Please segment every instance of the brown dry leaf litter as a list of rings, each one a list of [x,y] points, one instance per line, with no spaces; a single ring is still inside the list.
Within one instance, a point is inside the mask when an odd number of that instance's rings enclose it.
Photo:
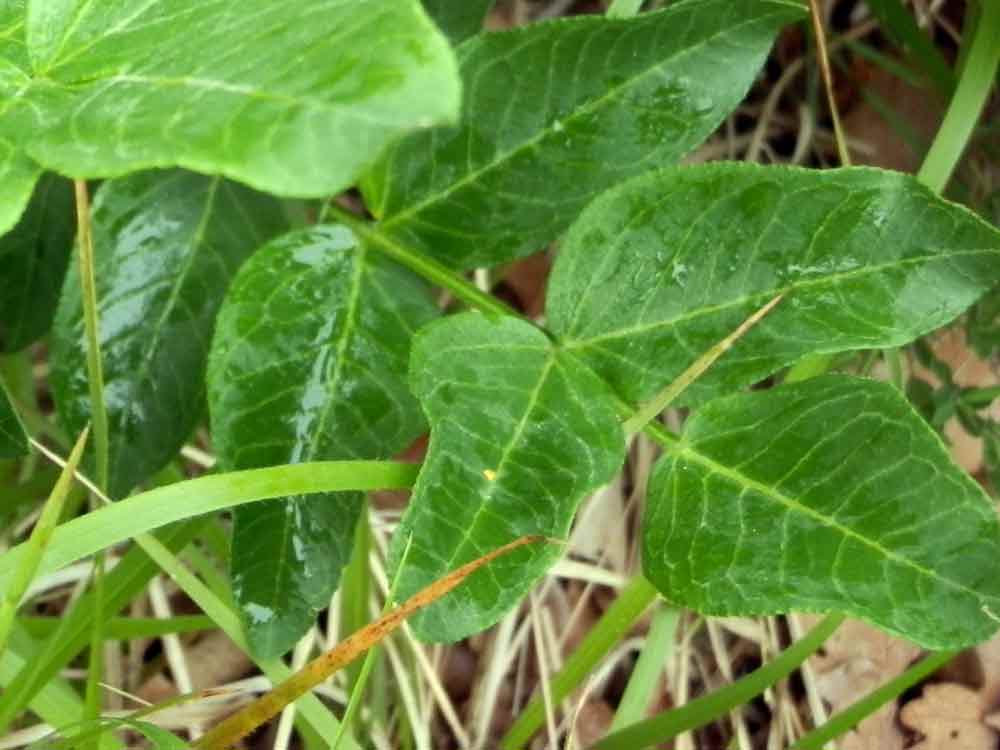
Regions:
[[[920,655],[922,649],[912,644],[890,636],[860,621],[847,620],[827,642],[823,651],[808,661],[816,676],[816,688],[833,715],[846,708],[882,684],[904,672]],[[897,709],[895,703],[891,702],[860,723],[856,730],[847,734],[838,746],[843,750],[901,750],[905,747],[903,735],[896,722]],[[819,616],[802,617],[807,628],[819,621]]]
[[[965,686],[953,683],[943,683],[925,686],[921,697],[907,704],[901,712],[901,721],[908,727],[920,733],[923,738],[912,750],[995,750],[998,737],[996,730],[984,725],[979,693]]]

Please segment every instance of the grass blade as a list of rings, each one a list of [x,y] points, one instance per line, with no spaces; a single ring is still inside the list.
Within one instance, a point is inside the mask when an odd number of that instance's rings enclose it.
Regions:
[[[827,616],[803,638],[792,645],[776,658],[739,680],[710,694],[611,734],[592,746],[592,750],[635,750],[665,742],[683,732],[705,725],[751,699],[791,673],[810,655],[818,649],[845,619],[843,615],[836,614]]]
[[[378,643],[404,623],[408,617],[437,600],[455,588],[474,572],[497,558],[523,546],[545,541],[542,537],[526,536],[499,548],[457,569],[414,595],[401,605],[340,643],[333,649],[310,662],[301,670],[269,693],[222,722],[200,739],[193,747],[203,750],[226,750],[250,732],[278,714],[289,704],[305,694]]]
[[[395,462],[361,461],[335,461],[306,463],[206,476],[158,488],[130,497],[61,525],[56,529],[39,569],[39,574],[49,573],[96,552],[174,522],[252,502],[290,495],[345,490],[404,489],[411,487],[419,469],[418,465]],[[6,589],[26,553],[25,543],[0,556],[0,589]]]
[[[75,471],[87,442],[88,432],[86,428],[79,437],[62,472],[46,502],[29,539],[19,547],[24,549],[14,570],[0,605],[0,656],[4,651],[17,610],[21,600],[40,568],[47,548],[51,542],[73,480]]]

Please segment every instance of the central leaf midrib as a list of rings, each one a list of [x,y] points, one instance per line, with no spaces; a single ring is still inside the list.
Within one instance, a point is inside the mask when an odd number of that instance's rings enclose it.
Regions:
[[[344,325],[337,340],[335,368],[327,387],[332,389],[340,378],[347,344],[353,332],[364,272],[363,265],[365,251],[359,244],[354,252],[357,252],[352,282]],[[281,538],[274,567],[275,575],[270,579],[274,584],[269,602],[276,606],[280,604],[279,593],[290,588],[281,584],[287,565],[289,542],[293,529],[295,516],[285,511],[282,525]],[[310,461],[314,459],[321,434],[332,410],[335,399],[328,397],[323,411],[318,419],[310,440],[305,449],[305,461]],[[266,628],[271,641],[276,639],[277,624],[269,624]],[[278,502],[298,502],[294,496],[287,496]],[[313,608],[312,602],[305,601],[306,606]]]
[[[998,599],[998,597],[985,595],[957,581],[947,578],[911,559],[884,547],[877,542],[842,524],[768,485],[747,476],[743,473],[721,463],[696,449],[691,443],[681,441],[676,444],[675,456],[686,458],[725,478],[735,484],[751,490],[782,505],[790,511],[799,513],[844,536],[853,539],[874,550],[896,564],[912,569],[924,576],[940,582],[967,594],[980,601],[987,599]]]
[[[314,460],[322,434],[338,400],[334,397],[343,374],[348,344],[354,334],[360,307],[361,291],[365,273],[365,262],[367,250],[363,243],[358,243],[355,249],[350,251],[354,258],[354,265],[346,308],[344,324],[336,341],[334,370],[326,384],[327,398],[323,410],[318,419],[306,450],[306,461]]]
[[[502,481],[504,468],[528,425],[530,417],[539,401],[544,386],[556,363],[556,353],[550,350],[545,363],[539,374],[537,383],[531,392],[522,416],[505,446],[495,467],[490,467],[495,473],[495,477],[489,484],[486,492],[482,494],[480,502],[468,526],[468,531],[463,535],[462,540],[456,547],[444,568],[445,572],[451,571],[463,552],[470,544],[477,526],[482,520],[487,507],[491,504],[496,492]]]
[[[980,248],[942,252],[932,255],[916,256],[876,265],[868,265],[848,271],[835,273],[812,279],[803,279],[784,286],[768,289],[732,299],[720,304],[703,306],[668,319],[614,330],[582,338],[568,336],[560,339],[566,350],[584,349],[600,342],[623,338],[659,329],[668,328],[708,315],[763,300],[769,300],[778,295],[788,295],[797,290],[835,284],[841,281],[859,278],[910,265],[945,261],[952,258],[994,254],[1000,256],[1000,248]]]
[[[396,224],[422,211],[430,205],[447,200],[452,194],[477,181],[484,175],[501,167],[523,152],[529,150],[556,131],[550,122],[535,135],[500,155],[490,162],[464,176],[439,192],[432,194],[409,207],[385,219],[381,224],[386,230],[390,229]],[[565,131],[568,124],[585,115],[589,114],[648,76],[661,72],[662,68],[714,41],[720,37],[738,33],[744,27],[758,24],[769,16],[763,15],[717,32],[671,56],[658,61],[653,65],[614,87],[608,89],[604,94],[589,101],[567,116],[560,119]],[[784,5],[774,0],[767,4]]]
[[[170,294],[153,328],[153,333],[143,353],[141,363],[135,374],[134,382],[138,384],[143,382],[147,376],[168,316],[172,313],[179,297],[180,292],[194,266],[204,239],[204,235],[214,209],[217,190],[221,181],[221,177],[214,177],[209,184],[205,199],[205,206],[197,226],[191,240],[191,251],[174,278]],[[129,400],[120,412],[121,416],[117,424],[119,431],[123,427],[135,399],[134,389]],[[116,447],[112,468],[117,470],[125,444],[124,440],[119,440]],[[182,181],[186,176],[182,173],[172,180],[167,180],[160,184],[154,192],[163,191],[174,182]]]

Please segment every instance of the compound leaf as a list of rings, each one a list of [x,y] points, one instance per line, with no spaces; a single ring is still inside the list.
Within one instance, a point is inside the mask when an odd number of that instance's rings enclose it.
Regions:
[[[478,35],[457,50],[465,94],[460,125],[411,135],[389,150],[363,182],[369,206],[387,231],[420,246],[441,262],[458,267],[495,264],[539,250],[558,236],[591,198],[614,183],[653,168],[671,164],[705,139],[741,100],[756,75],[780,27],[803,17],[802,6],[785,0],[692,0],[628,20],[588,16],[535,24],[511,31]]]
[[[110,438],[109,489],[112,497],[120,498],[172,459],[190,434],[203,410],[205,365],[215,315],[235,270],[258,246],[287,227],[280,201],[223,179],[175,170],[145,172],[105,183],[95,195],[92,213],[103,366]],[[91,420],[79,279],[75,268],[67,275],[54,327],[51,358],[53,391],[60,416],[69,433],[76,434]]]
[[[549,289],[548,322],[567,349],[581,357],[631,402],[647,401],[697,358],[780,292],[785,298],[684,394],[689,403],[748,385],[811,353],[900,346],[954,319],[1000,279],[1000,233],[962,207],[939,198],[908,175],[863,168],[818,171],[736,164],[667,169],[616,187],[590,205],[569,232],[556,263]]]
[[[1000,598],[1000,528],[993,505],[976,482],[955,465],[937,435],[889,384],[832,375],[761,392],[734,395],[709,402],[686,423],[681,442],[659,461],[651,478],[643,535],[644,570],[668,599],[711,615],[756,615],[790,611],[843,611],[932,649],[960,648],[988,638],[997,629]]]
[[[75,223],[73,188],[70,181],[49,173],[39,180],[26,210],[12,232],[0,238],[0,352],[13,352],[24,348],[46,333],[51,325],[74,241]]]
[[[258,251],[239,273],[220,312],[208,377],[215,448],[226,468],[242,469],[328,459],[385,459],[400,451],[426,428],[422,414],[404,379],[414,330],[438,315],[429,290],[418,277],[359,245],[349,230],[340,226],[320,226],[282,236]],[[358,492],[291,497],[235,510],[232,575],[235,597],[245,617],[251,646],[261,656],[276,656],[291,648],[313,623],[318,610],[327,606],[349,558],[362,497]]]
[[[222,174],[276,195],[321,197],[348,187],[388,143],[412,129],[453,121],[459,108],[459,82],[453,52],[415,0],[305,0],[293,6],[262,0],[233,3],[216,0],[162,0],[158,2],[124,3],[107,0],[32,0],[26,17],[23,0],[17,0],[0,10],[0,175],[17,198],[0,212],[0,232],[10,228],[24,204],[40,165],[75,177],[114,177],[149,167],[183,166],[203,173]]]
[[[453,44],[457,44],[481,31],[486,17],[495,0],[423,0],[423,5],[427,12],[440,28],[446,34]]]
[[[389,566],[396,567],[408,542],[409,552],[397,582],[399,599],[404,599],[464,563],[527,534],[565,539],[579,500],[611,478],[624,461],[624,437],[607,387],[579,362],[558,352],[539,329],[513,318],[490,318],[474,312],[444,319],[422,330],[416,339],[410,365],[411,385],[432,424],[429,448],[409,506],[392,541]],[[517,603],[561,552],[555,545],[533,545],[495,562],[475,574],[460,587],[413,618],[412,623],[422,639],[451,642],[490,626]]]

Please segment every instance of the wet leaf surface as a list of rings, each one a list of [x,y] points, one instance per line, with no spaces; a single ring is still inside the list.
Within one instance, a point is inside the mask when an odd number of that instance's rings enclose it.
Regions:
[[[105,399],[109,421],[109,491],[118,500],[173,459],[203,413],[205,367],[215,316],[233,274],[258,246],[288,227],[279,201],[223,179],[175,170],[146,172],[106,183],[96,192],[92,211]],[[61,421],[72,435],[78,433],[91,419],[79,278],[75,265],[65,282],[52,336],[52,387]]]
[[[412,135],[390,149],[364,181],[367,203],[386,231],[420,248],[444,264],[463,268],[493,265],[540,250],[563,232],[589,200],[618,181],[672,163],[703,141],[742,99],[758,71],[779,29],[802,17],[802,6],[783,0],[706,0],[681,4],[623,21],[587,16],[535,24],[514,31],[482,34],[460,46],[458,54],[464,91],[460,125]]]
[[[408,271],[357,244],[349,229],[338,226],[320,226],[282,236],[261,249],[241,270],[220,313],[209,372],[209,397],[216,451],[227,469],[243,469],[317,460],[392,458],[426,428],[423,414],[404,381],[414,330],[438,315],[428,287]],[[327,606],[348,560],[362,497],[360,493],[327,493],[258,504],[236,510],[231,569],[236,600],[244,614],[254,653],[271,656],[287,651],[311,625],[318,610]]]

